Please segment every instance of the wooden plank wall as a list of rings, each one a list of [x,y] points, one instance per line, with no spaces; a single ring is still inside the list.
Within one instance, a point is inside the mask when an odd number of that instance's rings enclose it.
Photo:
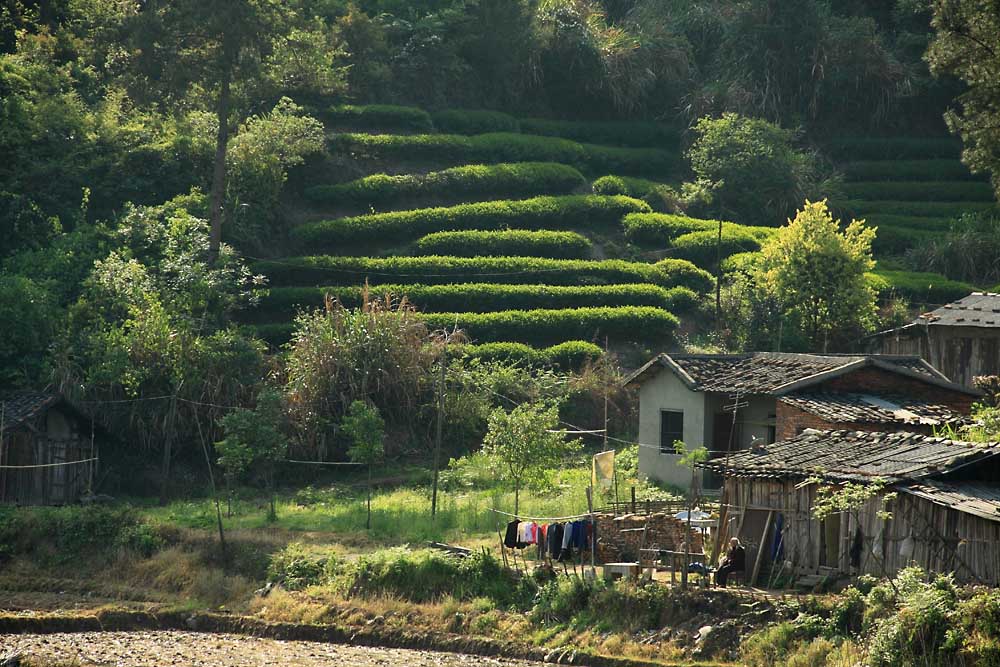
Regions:
[[[905,567],[915,564],[929,571],[946,573],[952,571],[959,582],[1000,585],[1000,523],[947,508],[901,492],[887,507],[893,517],[888,520],[880,519],[881,499],[873,499],[856,515],[841,515],[837,563],[826,564],[846,574],[868,574],[879,577],[892,576]],[[796,573],[816,573],[820,568],[821,524],[811,516],[814,487],[796,488],[797,481],[769,479],[730,478],[727,482],[733,513],[746,509],[779,511],[784,515],[783,532],[784,559],[790,561]],[[863,534],[859,567],[851,567],[851,551],[859,525]],[[903,555],[904,546],[912,546],[912,553],[908,558]]]

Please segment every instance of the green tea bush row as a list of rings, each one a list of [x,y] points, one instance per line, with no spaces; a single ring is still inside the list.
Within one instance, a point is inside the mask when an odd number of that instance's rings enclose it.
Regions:
[[[650,194],[656,187],[670,187],[664,184],[654,181],[635,177],[608,175],[595,180],[592,185],[593,190],[596,194],[609,195],[622,195],[641,199]]]
[[[517,363],[523,366],[543,367],[549,366],[565,370],[577,370],[589,361],[600,359],[604,353],[603,349],[596,344],[584,341],[568,341],[546,348],[536,348],[523,343],[507,342],[484,343],[479,345],[465,344],[454,346],[453,353],[486,361],[497,361],[507,363]]]
[[[544,196],[523,200],[503,200],[356,216],[304,224],[293,229],[291,236],[303,247],[342,249],[344,245],[364,245],[386,241],[407,242],[433,232],[467,230],[493,230],[511,227],[530,230],[591,228],[617,225],[627,213],[651,210],[644,202],[624,197],[607,197],[596,195],[568,195],[559,197]]]
[[[682,235],[694,232],[713,230],[718,230],[718,221],[693,218],[681,215],[654,213],[628,214],[623,221],[624,232],[627,240],[640,246],[655,247],[664,247],[670,245],[672,240]],[[737,225],[729,222],[723,222],[723,234],[748,234],[759,242],[765,240],[774,234],[775,228]]]
[[[337,134],[329,140],[331,151],[347,151],[367,158],[450,164],[517,162],[532,161],[557,162],[574,166],[588,173],[618,173],[641,176],[658,176],[669,175],[677,168],[677,153],[651,148],[623,148],[580,143],[555,137],[533,136],[510,133],[491,133],[473,136],[433,134],[415,135],[394,135],[352,134]]]
[[[520,123],[516,118],[502,112],[487,110],[467,110],[451,109],[432,113],[433,123],[437,130],[448,134],[474,135],[495,132],[505,132],[516,133],[520,131]]]
[[[707,230],[690,232],[677,237],[670,243],[670,252],[672,256],[690,261],[701,267],[714,267],[720,252],[723,259],[733,254],[756,251],[760,249],[760,243],[751,233],[738,229],[728,229],[724,226],[720,244],[717,231]]]
[[[623,283],[649,283],[665,287],[684,286],[699,292],[708,292],[715,284],[710,274],[685,260],[669,259],[652,264],[617,260],[559,260],[540,258],[511,257],[495,258],[463,258],[439,256],[370,258],[366,257],[310,256],[253,263],[254,271],[268,276],[272,286],[340,285],[383,284],[397,283],[403,280],[435,285],[482,280],[500,284],[603,285]]]
[[[967,212],[996,210],[997,206],[994,202],[940,202],[861,200],[838,200],[830,203],[831,208],[849,216],[862,217],[873,214],[886,214],[921,217],[956,218]]]
[[[429,314],[421,315],[421,319],[431,328],[460,327],[473,342],[516,341],[537,345],[545,345],[573,339],[593,339],[607,336],[617,340],[666,342],[678,324],[677,317],[661,308],[627,306],[568,309],[513,310],[485,313],[468,313],[464,312]]]
[[[335,125],[367,130],[393,130],[417,132],[429,132],[434,130],[431,116],[425,111],[415,107],[392,105],[337,105],[329,108],[320,114],[322,120]]]
[[[376,174],[342,184],[313,186],[305,190],[305,198],[316,204],[348,204],[362,208],[380,207],[416,198],[468,200],[472,198],[494,199],[501,196],[512,197],[551,194],[567,194],[586,183],[580,172],[572,167],[556,163],[522,163],[487,165],[467,165],[424,174],[400,175]]]
[[[951,280],[939,274],[932,273],[886,270],[877,270],[869,275],[869,281],[882,293],[895,292],[914,302],[924,304],[944,304],[964,297],[977,288],[967,283]]]
[[[843,190],[848,199],[931,201],[956,202],[963,201],[994,202],[994,193],[991,185],[985,182],[965,181],[948,181],[946,182],[860,182],[844,183]]]
[[[548,309],[611,306],[653,306],[676,312],[687,312],[697,304],[698,294],[686,287],[665,288],[650,284],[592,285],[513,285],[478,283],[439,285],[403,284],[374,285],[369,288],[370,297],[383,298],[388,295],[397,299],[405,297],[420,310],[426,312],[485,312],[514,309]],[[297,310],[321,307],[327,295],[348,307],[358,307],[362,300],[362,287],[277,287],[269,289],[258,306],[246,314],[257,321],[273,321],[291,318]]]
[[[879,225],[876,237],[872,245],[874,253],[879,256],[892,255],[901,255],[907,250],[932,240],[944,233],[940,231],[916,229],[891,225]]]
[[[866,137],[846,137],[832,141],[828,148],[829,155],[838,159],[855,160],[911,160],[945,158],[958,159],[962,150],[961,142],[952,138],[888,138]]]
[[[632,147],[656,147],[676,149],[680,142],[681,132],[677,127],[653,122],[587,122],[551,120],[534,118],[520,120],[521,132],[528,134],[559,137],[587,143],[613,145]]]
[[[586,237],[574,232],[537,231],[515,230],[483,231],[438,232],[425,236],[417,241],[415,254],[432,255],[451,255],[463,257],[488,256],[533,256],[560,259],[583,259],[590,256],[592,249],[591,243]]]
[[[886,214],[875,214],[871,215],[859,216],[865,220],[867,225],[880,228],[891,227],[921,231],[929,231],[944,232],[949,230],[954,223],[954,219],[950,218],[921,217]]]
[[[928,159],[926,160],[872,160],[853,162],[844,166],[843,170],[846,178],[851,181],[966,181],[983,180],[982,176],[973,175],[959,159]]]

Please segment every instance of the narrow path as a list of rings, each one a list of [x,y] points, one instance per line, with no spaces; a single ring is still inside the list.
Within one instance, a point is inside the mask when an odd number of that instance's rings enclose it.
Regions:
[[[172,666],[195,667],[259,667],[274,665],[285,667],[376,667],[400,665],[411,667],[534,667],[540,663],[478,656],[415,650],[350,646],[300,641],[284,641],[233,635],[169,631],[135,632],[103,632],[0,636],[0,656],[14,652],[21,652],[27,657],[46,663],[84,667],[167,667]]]

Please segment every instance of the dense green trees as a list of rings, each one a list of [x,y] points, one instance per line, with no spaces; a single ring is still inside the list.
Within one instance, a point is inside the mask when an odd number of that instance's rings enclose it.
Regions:
[[[829,193],[831,183],[823,183],[823,169],[819,157],[813,152],[796,148],[793,133],[766,121],[727,113],[716,119],[706,117],[699,120],[694,129],[696,136],[688,154],[694,176],[712,187],[713,201],[710,207],[725,219],[732,219],[747,224],[775,225],[789,214],[797,203],[822,191]]]
[[[932,24],[936,32],[927,54],[927,59],[935,73],[955,75],[967,84],[967,88],[958,98],[960,108],[950,108],[945,117],[951,130],[961,135],[964,143],[963,160],[976,172],[991,172],[995,190],[1000,194],[1000,110],[996,104],[1000,91],[1000,46],[997,42],[997,36],[1000,32],[1000,9],[995,2],[975,2],[968,0],[934,0]]]

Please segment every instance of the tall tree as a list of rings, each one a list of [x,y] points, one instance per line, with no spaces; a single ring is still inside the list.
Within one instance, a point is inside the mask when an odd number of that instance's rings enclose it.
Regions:
[[[515,495],[514,515],[519,512],[519,492],[532,476],[558,463],[563,457],[579,448],[580,440],[566,442],[564,433],[558,431],[559,425],[558,408],[540,403],[526,403],[513,408],[510,413],[499,407],[489,416],[488,431],[483,442],[483,453],[496,465],[498,477],[509,484],[513,488]]]
[[[934,74],[951,74],[957,76],[968,85],[968,89],[957,98],[960,108],[949,109],[944,116],[949,128],[962,137],[964,143],[963,160],[974,173],[990,171],[995,192],[1000,193],[1000,38],[1000,3],[996,0],[934,0],[932,22],[936,35],[927,52],[926,58]]]
[[[812,203],[807,202],[803,209],[762,248],[762,257],[756,278],[757,285],[773,295],[782,306],[787,319],[800,330],[812,350],[826,350],[832,345],[846,345],[859,334],[871,329],[875,320],[875,293],[865,274],[875,267],[870,246],[875,237],[875,230],[864,225],[863,221],[852,221],[842,233],[837,222],[829,212],[825,201]]]
[[[231,136],[241,120],[259,103],[286,91],[328,93],[343,89],[345,71],[334,63],[340,52],[329,29],[297,8],[296,4],[274,0],[153,0],[145,5],[132,26],[131,36],[138,53],[135,59],[138,78],[132,85],[146,87],[160,101],[198,105],[199,99],[208,99],[216,117],[217,125],[210,193],[210,255],[217,256],[221,242],[227,177],[227,153]]]

